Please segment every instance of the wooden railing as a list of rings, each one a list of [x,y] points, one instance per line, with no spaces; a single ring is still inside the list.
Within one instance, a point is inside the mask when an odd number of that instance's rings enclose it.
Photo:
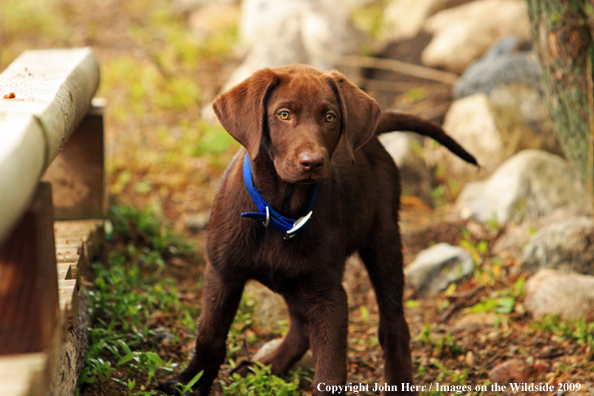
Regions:
[[[99,65],[90,47],[75,49],[26,51],[0,75],[0,395],[73,395],[86,350],[86,309],[81,289],[81,270],[100,242],[102,221],[105,210],[103,160],[103,102],[92,99],[99,85]]]

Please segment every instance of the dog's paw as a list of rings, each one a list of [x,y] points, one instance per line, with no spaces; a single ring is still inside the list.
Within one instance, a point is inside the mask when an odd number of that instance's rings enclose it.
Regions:
[[[195,390],[183,392],[185,384],[183,380],[176,376],[169,379],[157,385],[156,389],[166,395],[171,396],[182,396],[180,395],[189,396],[204,396],[199,390],[195,389]]]
[[[233,369],[228,372],[229,376],[231,376],[236,373],[243,377],[245,377],[249,372],[249,368],[253,366],[255,364],[253,361],[244,359],[239,362]]]

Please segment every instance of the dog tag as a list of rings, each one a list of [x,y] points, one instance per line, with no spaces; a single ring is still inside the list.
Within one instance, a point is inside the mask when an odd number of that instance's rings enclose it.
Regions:
[[[290,238],[296,235],[294,234],[300,229],[308,222],[311,217],[314,211],[310,211],[306,216],[301,217],[295,221],[294,225],[291,229],[287,231],[287,238]]]

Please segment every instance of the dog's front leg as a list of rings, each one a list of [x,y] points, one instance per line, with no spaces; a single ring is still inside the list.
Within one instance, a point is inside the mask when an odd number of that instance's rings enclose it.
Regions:
[[[232,323],[240,302],[245,282],[234,281],[227,279],[208,263],[207,265],[203,289],[203,307],[199,322],[199,328],[193,357],[185,370],[165,383],[160,385],[159,389],[169,395],[177,395],[176,383],[188,384],[201,370],[203,373],[198,383],[194,385],[192,395],[199,396],[207,396],[212,384],[218,373],[219,369],[225,358],[227,334]]]
[[[345,385],[347,376],[347,366],[346,362],[347,354],[348,310],[347,295],[340,282],[332,282],[326,278],[312,283],[306,292],[306,302],[308,306],[308,316],[310,340],[315,366],[315,374],[312,386],[312,396],[328,395],[327,388],[335,385]]]

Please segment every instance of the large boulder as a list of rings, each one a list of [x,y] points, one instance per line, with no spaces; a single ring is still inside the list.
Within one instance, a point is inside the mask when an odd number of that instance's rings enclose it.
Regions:
[[[231,74],[220,91],[226,91],[241,82],[260,69],[277,67],[297,63],[307,64],[323,70],[330,70],[336,67],[336,59],[342,55],[359,53],[363,45],[368,39],[365,34],[355,28],[350,20],[348,5],[344,5],[338,0],[286,0],[282,1],[270,0],[242,0],[241,5],[241,12],[239,28],[239,35],[246,54],[242,62]],[[202,118],[216,123],[216,117],[210,103],[202,109]]]
[[[422,54],[422,60],[426,65],[434,67],[441,67],[460,74],[474,61],[484,54],[487,49],[499,38],[504,36],[513,35],[522,40],[529,40],[529,22],[526,2],[521,0],[483,0],[468,3],[449,9],[440,12],[428,19],[424,25],[424,29],[433,34],[433,38]]]
[[[552,224],[579,217],[577,208],[573,207],[560,207],[550,214],[534,219],[527,219],[519,223],[510,223],[502,225],[501,232],[491,249],[491,253],[502,258],[518,258],[522,256],[523,249],[526,247],[536,232]]]
[[[484,177],[493,172],[505,158],[505,148],[501,131],[498,127],[496,115],[486,94],[477,94],[455,101],[446,114],[443,127],[445,131],[457,141],[476,158],[481,166],[480,170],[470,165],[452,154],[444,147],[434,144],[431,140],[427,140],[425,146],[425,152],[427,163],[431,166],[443,167],[446,176],[462,183]]]
[[[383,24],[386,26],[383,33],[384,40],[399,40],[411,38],[417,35],[421,30],[427,18],[444,8],[449,0],[395,0],[390,3],[383,12]]]
[[[224,91],[242,81],[257,70],[266,67],[276,67],[294,63],[305,63],[323,70],[330,70],[336,66],[336,57],[351,53],[358,53],[364,41],[364,35],[354,28],[349,18],[348,9],[337,0],[286,0],[281,2],[274,0],[244,0],[241,5],[240,36],[250,49],[243,63],[236,69],[223,88]]]
[[[411,287],[420,295],[433,295],[446,289],[448,285],[472,273],[474,269],[474,262],[470,254],[463,248],[445,243],[439,243],[418,254],[414,261],[407,266],[404,270],[407,285]]]
[[[432,183],[432,178],[431,173],[422,158],[411,147],[413,141],[411,137],[405,133],[401,132],[393,132],[380,135],[379,139],[397,165],[400,171],[400,178],[402,189],[402,194],[406,196],[417,196],[430,206],[433,206]]]
[[[442,168],[447,178],[454,179],[463,184],[469,181],[484,178],[493,173],[502,162],[523,149],[541,149],[557,153],[561,152],[556,139],[551,130],[548,116],[539,92],[532,88],[517,84],[499,86],[488,96],[482,92],[456,100],[446,114],[443,126],[446,132],[456,140],[468,151],[473,154],[482,167],[478,170],[452,154],[444,147],[427,140],[425,147],[425,155],[428,165]]]
[[[594,220],[589,217],[580,217],[552,224],[538,231],[525,248],[521,258],[523,269],[533,273],[541,269],[554,269],[566,272],[575,272],[594,276]]]
[[[463,189],[456,202],[456,208],[462,219],[473,219],[480,222],[495,220],[500,224],[504,224],[510,221],[519,222],[545,216],[560,208],[572,209],[577,213],[590,213],[588,196],[579,178],[562,158],[546,152],[537,150],[523,150],[503,163],[492,176],[485,180],[468,183]]]
[[[588,317],[590,320],[594,314],[594,277],[592,276],[570,273],[565,273],[558,271],[548,269],[544,269],[539,271],[527,281],[525,286],[526,292],[526,296],[524,304],[526,309],[534,316],[538,318],[544,315],[559,315],[561,319],[566,319],[577,320],[583,317]]]

